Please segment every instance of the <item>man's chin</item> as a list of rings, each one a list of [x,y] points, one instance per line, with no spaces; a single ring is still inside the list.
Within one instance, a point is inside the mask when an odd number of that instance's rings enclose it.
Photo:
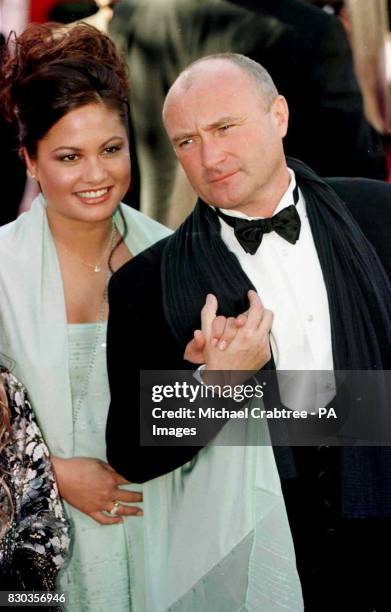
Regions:
[[[230,209],[234,209],[241,205],[241,199],[234,197],[228,197],[228,195],[224,196],[220,194],[205,194],[205,196],[201,196],[202,200],[211,205],[215,207],[229,210]]]
[[[213,203],[213,204],[216,208],[228,210],[232,210],[240,208],[240,202],[238,201],[226,200],[227,201],[222,200],[218,200]]]

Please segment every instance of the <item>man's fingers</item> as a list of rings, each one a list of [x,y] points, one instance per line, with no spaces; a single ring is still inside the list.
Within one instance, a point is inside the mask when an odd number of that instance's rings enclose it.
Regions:
[[[222,336],[223,335],[226,323],[226,317],[225,317],[221,315],[215,318],[212,323],[211,344],[212,346],[216,346],[218,342]]]
[[[253,332],[253,337],[258,340],[259,346],[261,350],[261,355],[260,353],[261,361],[258,367],[262,367],[271,359],[270,334],[273,321],[273,312],[267,309],[264,309],[263,317],[258,327],[258,329]]]
[[[248,316],[248,311],[246,311],[246,312],[239,315],[235,318],[235,324],[237,328],[241,328],[242,327],[246,324]]]
[[[205,340],[203,332],[200,330],[195,330],[193,338],[187,345],[185,351],[184,355],[184,359],[192,363],[196,364],[200,364],[204,363],[205,358],[204,357],[203,350],[205,346]]]
[[[218,348],[223,351],[231,342],[235,336],[238,330],[235,322],[235,318],[229,317],[226,321],[224,331],[218,343]]]
[[[203,330],[195,330],[194,332],[194,336],[193,341],[194,339],[195,348],[198,350],[203,350],[203,349],[205,345],[205,337],[202,331]]]
[[[271,329],[273,321],[273,312],[265,308],[264,312],[263,317],[257,330],[254,331],[253,336],[258,339],[259,345],[261,347],[263,347],[262,360],[262,364],[259,366],[262,367],[269,361],[271,357],[270,336]]]
[[[264,311],[264,308],[258,294],[255,291],[251,290],[248,293],[248,297],[250,305],[248,312],[247,323],[246,321],[245,327],[251,330],[257,329],[262,319]]]
[[[211,338],[212,332],[212,325],[214,318],[215,320],[218,305],[216,297],[212,294],[208,294],[206,300],[205,304],[201,311],[201,328],[207,342]]]
[[[263,312],[263,316],[258,327],[258,332],[265,335],[270,333],[273,321],[273,313],[272,311],[268,309],[264,309]]]

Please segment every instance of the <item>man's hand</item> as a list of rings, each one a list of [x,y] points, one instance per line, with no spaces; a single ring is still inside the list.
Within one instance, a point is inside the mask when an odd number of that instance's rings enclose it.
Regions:
[[[222,351],[231,343],[237,332],[247,321],[248,311],[235,317],[215,316],[212,322],[211,346],[217,346]],[[202,330],[195,330],[193,339],[187,344],[184,355],[184,359],[195,364],[203,364],[207,361],[204,352],[206,341],[205,336]]]
[[[60,494],[66,501],[101,524],[113,524],[122,522],[122,516],[140,516],[144,513],[140,507],[125,505],[129,503],[138,503],[144,501],[140,492],[129,491],[119,488],[119,485],[129,484],[129,482],[117,473],[109,464],[94,458],[76,457],[67,459],[51,457]],[[108,515],[117,501],[121,503],[116,505],[116,515],[112,516]]]
[[[225,337],[217,343],[212,341],[214,337],[213,322],[216,318],[217,300],[212,294],[208,295],[206,303],[201,312],[202,330],[206,341],[204,350],[206,370],[230,371],[235,370],[251,372],[256,372],[270,360],[271,356],[269,337],[273,319],[273,315],[271,311],[264,308],[258,294],[251,289],[248,293],[250,307],[243,319],[244,323],[237,329],[232,324],[228,325]]]

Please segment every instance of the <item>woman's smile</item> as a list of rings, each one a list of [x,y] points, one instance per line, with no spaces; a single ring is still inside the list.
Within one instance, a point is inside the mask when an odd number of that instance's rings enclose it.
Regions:
[[[84,203],[88,205],[100,204],[107,201],[111,194],[112,188],[114,186],[104,187],[99,189],[91,190],[79,191],[74,194]]]

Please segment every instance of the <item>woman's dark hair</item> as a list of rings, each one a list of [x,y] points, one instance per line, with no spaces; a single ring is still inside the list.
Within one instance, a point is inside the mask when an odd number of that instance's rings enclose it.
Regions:
[[[128,129],[128,89],[126,65],[110,38],[89,25],[82,23],[69,27],[53,23],[47,24],[31,24],[19,37],[11,36],[4,47],[0,61],[0,104],[7,119],[16,123],[20,145],[25,147],[31,158],[36,155],[38,143],[56,122],[69,112],[89,103],[102,102],[108,107],[117,110],[126,129]]]

